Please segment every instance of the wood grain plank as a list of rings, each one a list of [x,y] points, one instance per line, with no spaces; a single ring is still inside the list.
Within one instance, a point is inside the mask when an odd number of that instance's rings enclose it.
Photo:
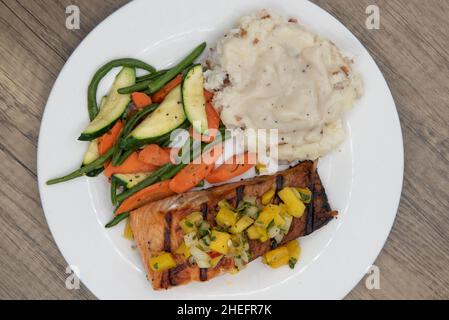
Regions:
[[[336,17],[355,34],[375,59],[389,84],[399,111],[405,144],[405,174],[404,187],[398,215],[387,243],[375,263],[381,270],[381,290],[367,290],[363,279],[346,299],[438,299],[449,298],[449,191],[449,89],[449,50],[448,23],[449,2],[436,0],[375,0],[381,11],[381,30],[369,30],[365,29],[366,7],[373,4],[373,0],[314,0],[318,5]],[[46,223],[40,204],[36,181],[36,150],[40,120],[47,97],[60,70],[74,49],[93,28],[111,13],[129,1],[125,0],[88,1],[84,0],[0,0],[0,7],[0,106],[0,177],[4,186],[0,191],[0,231],[3,235],[0,245],[0,298],[95,299],[93,295],[82,285],[80,290],[66,290],[65,285],[65,262],[54,243]],[[80,31],[65,29],[65,7],[71,4],[79,5],[82,14]]]

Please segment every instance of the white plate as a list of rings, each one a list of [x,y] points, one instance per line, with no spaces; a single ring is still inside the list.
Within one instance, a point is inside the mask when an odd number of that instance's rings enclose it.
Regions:
[[[69,264],[78,267],[81,280],[98,298],[177,299],[295,299],[312,298],[339,299],[344,297],[359,281],[378,255],[388,235],[395,217],[400,197],[403,174],[403,147],[400,125],[395,105],[388,87],[376,64],[362,45],[340,22],[312,3],[295,0],[259,0],[243,1],[177,0],[153,1],[137,0],[123,7],[104,21],[90,33],[74,52],[60,73],[49,98],[44,114],[39,138],[38,159],[39,188],[46,217],[56,243]],[[54,186],[46,186],[45,181],[79,167],[87,143],[77,141],[77,137],[87,123],[86,97],[87,87],[92,75],[99,66],[111,59],[126,56],[141,58],[161,68],[177,60],[197,44],[205,40],[211,45],[231,26],[237,17],[262,8],[272,9],[286,16],[294,16],[311,29],[332,40],[345,52],[351,52],[356,60],[355,69],[362,73],[366,92],[347,117],[347,139],[340,149],[321,159],[319,169],[328,193],[331,205],[340,212],[339,218],[315,233],[301,240],[303,251],[299,263],[293,271],[288,268],[270,270],[258,261],[251,263],[249,267],[238,275],[226,275],[205,283],[197,283],[155,293],[146,280],[138,253],[131,248],[131,243],[121,237],[122,226],[106,230],[103,225],[110,219],[113,208],[110,203],[108,184],[104,178],[81,178]],[[104,91],[111,84],[112,74],[102,84],[100,91]]]

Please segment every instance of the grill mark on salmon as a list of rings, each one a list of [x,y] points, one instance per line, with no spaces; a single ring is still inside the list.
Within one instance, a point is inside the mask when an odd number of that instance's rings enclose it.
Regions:
[[[178,222],[194,211],[201,211],[203,215],[212,226],[216,225],[215,219],[218,201],[225,199],[231,203],[236,203],[238,197],[236,193],[238,189],[242,190],[242,197],[255,197],[259,199],[264,193],[272,188],[277,188],[282,181],[282,186],[303,187],[308,187],[312,189],[312,202],[301,218],[293,218],[289,232],[285,235],[280,245],[284,244],[294,239],[308,234],[307,230],[308,220],[313,219],[311,230],[317,230],[330,221],[338,212],[331,211],[324,188],[316,170],[316,164],[310,161],[304,161],[296,166],[279,173],[275,176],[260,176],[255,178],[198,191],[194,191],[169,197],[165,199],[153,202],[133,211],[130,216],[130,224],[149,279],[156,290],[163,289],[188,283],[192,281],[206,281],[234,268],[234,260],[224,256],[216,267],[202,270],[196,265],[190,265],[183,255],[173,254],[177,264],[175,268],[164,272],[154,271],[149,268],[149,257],[164,251],[174,252],[183,242],[183,234]],[[271,249],[271,240],[262,243],[257,240],[249,240],[250,252],[250,262]]]
[[[207,269],[209,268],[200,268],[200,280],[203,281],[207,281],[208,277],[207,276]]]
[[[209,212],[208,208],[208,204],[207,203],[203,203],[201,206],[201,209],[200,210],[202,214],[204,220],[207,220],[208,210]]]
[[[164,251],[169,252],[171,252],[171,239],[172,219],[172,213],[170,212],[168,212],[165,216],[166,225],[164,233]]]
[[[235,208],[237,208],[238,207],[240,202],[243,200],[244,190],[245,186],[243,184],[236,189],[236,193]]]
[[[183,262],[183,263],[177,265],[175,268],[168,270],[169,277],[169,281],[171,286],[176,286],[181,283],[178,283],[179,277],[178,275],[182,273],[182,271],[189,267],[187,262]]]
[[[312,194],[310,202],[307,206],[307,218],[306,231],[306,235],[307,235],[311,234],[314,230],[314,196],[313,196],[315,191],[314,184],[311,184],[309,188]]]
[[[279,204],[281,200],[279,197],[278,193],[283,187],[284,183],[284,179],[282,175],[278,175],[277,177],[276,175],[275,195],[274,200],[273,199],[274,204]]]

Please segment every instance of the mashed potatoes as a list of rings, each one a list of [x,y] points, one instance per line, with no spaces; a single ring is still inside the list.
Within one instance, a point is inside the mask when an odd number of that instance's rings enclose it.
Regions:
[[[220,39],[207,61],[206,81],[205,85],[207,89],[216,91],[214,102],[225,125],[230,128],[241,128],[244,132],[250,129],[278,129],[278,156],[279,160],[315,159],[326,154],[340,144],[344,138],[345,134],[342,124],[342,115],[362,93],[362,85],[360,79],[352,72],[349,60],[345,58],[333,43],[309,31],[293,20],[288,21],[275,14],[262,11],[256,14],[242,17],[239,21],[237,28],[232,30]]]

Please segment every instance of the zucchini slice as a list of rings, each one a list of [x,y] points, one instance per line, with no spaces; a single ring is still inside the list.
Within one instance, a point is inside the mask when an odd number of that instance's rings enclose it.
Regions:
[[[82,166],[85,166],[98,159],[100,156],[98,148],[98,141],[99,140],[95,139],[91,141],[90,142],[88,148],[85,154],[83,159]],[[99,108],[101,109],[104,105],[106,101],[107,96],[103,96],[100,103]]]
[[[95,140],[90,141],[88,148],[85,154],[83,159],[82,166],[87,165],[98,159],[100,156],[99,154],[98,143],[97,139],[93,139]]]
[[[100,136],[109,130],[122,115],[126,109],[131,99],[131,94],[120,94],[116,91],[120,88],[132,85],[135,83],[136,76],[135,69],[133,68],[124,67],[116,77],[104,104],[95,118],[80,135],[79,140],[90,141]]]
[[[126,149],[143,145],[143,144],[155,142],[161,137],[171,132],[185,122],[186,118],[182,104],[181,89],[179,85],[170,92],[156,110],[147,116],[127,137],[122,146]]]
[[[197,132],[202,133],[207,133],[208,128],[208,124],[205,105],[204,88],[204,78],[201,64],[198,64],[191,67],[186,73],[183,79],[182,86],[182,97],[185,113],[189,121]]]
[[[147,177],[153,173],[149,172],[145,172],[143,173],[123,174],[114,174],[114,178],[118,179],[119,183],[128,189],[132,188],[133,187],[139,183]]]

